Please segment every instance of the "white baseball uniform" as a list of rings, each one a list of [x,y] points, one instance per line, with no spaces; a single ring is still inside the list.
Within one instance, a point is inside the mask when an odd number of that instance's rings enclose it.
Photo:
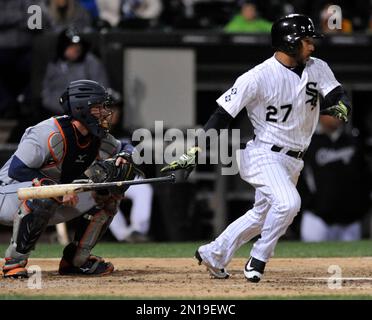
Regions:
[[[319,104],[318,93],[324,97],[340,84],[335,78],[327,63],[317,58],[310,58],[303,70],[301,76],[280,63],[274,56],[239,77],[231,88],[222,95],[216,102],[234,118],[245,107],[254,129],[255,138],[247,143],[246,149],[240,151],[240,164],[239,168],[241,177],[255,188],[255,202],[253,208],[228,226],[220,236],[210,243],[200,247],[198,251],[203,259],[208,261],[212,266],[220,269],[225,268],[238,248],[257,235],[262,234],[260,238],[256,241],[251,251],[251,256],[266,263],[273,254],[277,241],[285,232],[300,209],[301,200],[296,188],[298,178],[303,167],[302,154],[308,147],[317,124],[319,116]]]

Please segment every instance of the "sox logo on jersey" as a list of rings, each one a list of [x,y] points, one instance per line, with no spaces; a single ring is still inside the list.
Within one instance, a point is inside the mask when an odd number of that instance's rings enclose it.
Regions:
[[[311,57],[300,76],[283,65],[273,56],[238,78],[232,88],[226,91],[217,101],[228,113],[234,117],[245,107],[251,120],[256,137],[261,141],[271,144],[275,144],[295,150],[305,150],[309,144],[318,120],[319,103],[318,94],[324,96],[334,88],[340,85],[325,61]]]
[[[308,82],[306,86],[306,94],[310,96],[310,99],[306,100],[306,103],[310,103],[311,107],[312,105],[312,110],[317,106],[318,96],[318,90],[316,89],[317,83],[315,82]]]

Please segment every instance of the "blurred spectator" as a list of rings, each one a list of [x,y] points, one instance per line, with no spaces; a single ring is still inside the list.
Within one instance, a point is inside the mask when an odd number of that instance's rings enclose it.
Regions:
[[[141,28],[156,27],[159,23],[159,18],[163,9],[163,5],[161,0],[122,0],[121,5],[121,18],[120,27],[125,28]]]
[[[92,19],[92,24],[95,30],[100,31],[104,29],[109,29],[117,25],[120,19],[120,0],[109,0],[111,1],[103,0],[79,0],[81,5],[85,8],[90,15]],[[117,21],[113,22],[112,19],[116,20],[115,19],[115,15],[117,17]]]
[[[100,60],[92,53],[89,50],[87,43],[83,41],[79,33],[74,29],[69,28],[64,30],[58,35],[56,56],[53,62],[48,62],[46,73],[44,77],[41,94],[42,98],[42,107],[46,117],[54,115],[60,115],[63,113],[62,108],[59,103],[60,92],[63,92],[70,82],[80,79],[85,79],[97,81],[105,87],[109,87],[107,74],[104,66]]]
[[[153,187],[147,184],[131,186],[125,193],[123,201],[121,203],[118,211],[109,227],[111,232],[118,241],[135,243],[133,242],[145,242],[149,241],[148,231],[149,233],[151,218],[153,194]],[[113,134],[124,143],[131,143],[129,136],[129,132],[124,131],[122,124],[122,102],[121,95],[113,90],[108,90],[115,104],[111,108],[113,112],[111,120],[111,126],[110,133]],[[129,213],[123,211],[125,204],[129,199],[131,202],[131,208]]]
[[[47,0],[45,9],[47,16],[48,22],[50,26],[49,29],[54,32],[58,33],[67,28],[73,27],[82,32],[91,31],[92,27],[92,19],[88,11],[76,0]]]
[[[162,24],[164,28],[173,29],[182,29],[191,25],[195,25],[194,16],[194,11],[192,5],[187,8],[182,0],[169,0],[164,2],[162,11],[160,19]]]
[[[366,169],[361,146],[357,137],[349,132],[340,120],[327,116],[321,116],[320,121],[309,148],[305,156],[305,163],[304,174],[299,181],[299,188],[303,201],[302,207],[303,211],[301,223],[301,237],[303,241],[330,241],[334,240],[349,241],[358,240],[362,237],[361,220],[368,209],[369,204]]]
[[[94,20],[98,19],[99,15],[99,11],[96,0],[79,0],[79,1],[81,5],[90,15],[93,20]],[[113,1],[111,0],[108,2]]]
[[[334,15],[334,11],[329,7],[333,5],[332,3],[327,3],[323,8],[320,13],[320,23],[321,29],[323,33],[351,33],[353,30],[352,24],[351,20],[348,19],[343,16],[342,17],[341,29],[337,28],[330,28],[330,19],[332,20],[331,16]]]
[[[215,29],[219,29],[228,22],[228,18],[233,14],[234,6],[234,0],[217,0],[213,1],[203,0],[170,0],[164,2],[161,20],[165,28],[178,29],[188,29],[192,30],[201,29],[206,29],[210,30]]]
[[[251,1],[244,1],[241,7],[240,13],[234,16],[230,22],[224,27],[224,31],[229,32],[249,32],[254,33],[264,32],[266,33],[271,32],[272,23],[264,19],[259,17],[257,10],[256,4]]]
[[[12,118],[19,117],[19,110],[22,103],[26,105],[30,103],[30,83],[31,55],[32,39],[35,31],[28,29],[27,25],[28,15],[27,11],[29,6],[39,3],[38,1],[24,0],[0,0],[1,13],[0,16],[0,109],[1,118]]]
[[[200,29],[219,30],[229,22],[230,18],[235,14],[236,10],[236,5],[232,5],[234,1],[224,0],[209,1],[197,0],[182,0],[185,5],[185,13],[188,20],[190,20],[190,23],[194,23],[194,26]]]
[[[98,7],[99,17],[100,21],[107,23],[107,26],[112,27],[117,27],[120,21],[121,17],[121,12],[120,14],[121,6],[121,1],[123,0],[109,0],[111,1],[103,0],[96,0],[96,1]]]

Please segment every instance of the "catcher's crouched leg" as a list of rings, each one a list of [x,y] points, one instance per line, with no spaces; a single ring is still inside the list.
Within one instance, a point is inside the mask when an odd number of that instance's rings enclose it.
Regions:
[[[95,256],[90,253],[96,244],[106,231],[117,211],[118,201],[109,195],[104,197],[96,198],[97,206],[94,207],[80,217],[73,242],[66,246],[63,252],[63,256],[60,262],[59,269],[59,274],[64,275],[100,275],[100,276],[112,273],[115,267],[109,262],[105,262],[101,257]]]
[[[5,254],[5,262],[3,266],[3,278],[27,278],[28,275],[26,267],[29,255],[34,248],[40,236],[46,228],[50,219],[53,215],[59,205],[59,203],[53,199],[35,199],[33,200],[23,201],[18,213],[14,216],[13,235],[10,244]]]

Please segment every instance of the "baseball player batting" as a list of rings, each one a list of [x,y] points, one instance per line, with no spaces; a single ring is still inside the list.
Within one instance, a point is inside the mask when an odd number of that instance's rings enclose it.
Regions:
[[[226,128],[230,122],[242,109],[246,109],[254,129],[254,137],[240,153],[240,177],[255,188],[255,202],[252,208],[231,224],[213,241],[198,248],[195,255],[199,263],[205,265],[211,275],[216,278],[225,279],[229,277],[226,268],[237,249],[257,235],[262,235],[254,244],[244,268],[244,276],[248,281],[259,282],[263,276],[266,264],[273,254],[278,240],[286,231],[300,209],[301,201],[296,185],[303,166],[303,157],[309,145],[319,118],[320,111],[318,93],[326,99],[324,109],[321,113],[336,117],[346,122],[352,106],[341,85],[335,78],[327,63],[319,59],[311,57],[315,49],[314,39],[323,37],[314,28],[312,20],[305,15],[294,14],[283,17],[274,23],[271,30],[272,46],[275,51],[273,56],[242,75],[236,80],[233,86],[217,99],[218,107],[205,126],[204,130]],[[196,145],[179,159],[164,167],[163,172],[180,169],[185,169],[190,172],[195,166],[196,157],[201,148]]]

